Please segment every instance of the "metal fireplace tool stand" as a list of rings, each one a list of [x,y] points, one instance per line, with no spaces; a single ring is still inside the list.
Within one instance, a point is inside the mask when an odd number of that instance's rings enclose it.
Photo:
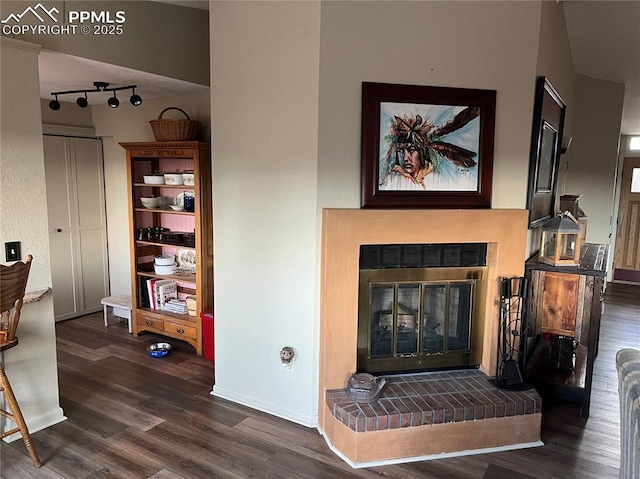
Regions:
[[[524,320],[526,316],[526,306],[528,294],[528,279],[523,277],[516,277],[512,278],[502,278],[500,285],[500,319],[498,339],[498,352],[496,374],[494,381],[498,388],[510,390],[529,390],[532,386],[524,382],[522,372],[526,363],[525,358],[527,331],[526,325]]]

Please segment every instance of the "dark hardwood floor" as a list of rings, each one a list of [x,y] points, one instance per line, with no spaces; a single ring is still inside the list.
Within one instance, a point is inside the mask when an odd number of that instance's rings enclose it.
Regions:
[[[34,469],[21,441],[0,444],[0,477],[4,479],[22,478],[123,479],[149,478],[166,479],[229,478],[396,478],[408,479],[429,478],[509,479],[572,478],[614,479],[618,477],[619,446],[619,420],[615,353],[622,347],[640,347],[640,288],[615,284],[607,288],[605,313],[602,320],[599,354],[596,361],[590,419],[580,419],[579,405],[545,402],[543,412],[542,447],[514,451],[353,470],[332,452],[317,431],[209,395],[213,381],[213,363],[194,355],[188,346],[176,344],[168,357],[160,359],[147,357],[146,346],[163,338],[149,334],[134,338],[123,323],[104,328],[101,313],[56,324],[61,405],[68,420],[32,435],[44,466]]]

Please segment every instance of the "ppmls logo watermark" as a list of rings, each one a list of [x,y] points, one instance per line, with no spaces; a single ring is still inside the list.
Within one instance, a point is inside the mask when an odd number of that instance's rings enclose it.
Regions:
[[[77,34],[86,35],[120,35],[124,32],[123,27],[126,20],[126,11],[82,11],[71,10],[67,11],[66,23],[59,23],[60,11],[55,7],[48,9],[40,3],[33,6],[29,6],[20,13],[12,13],[0,21],[2,25],[2,33],[6,35],[73,35]]]

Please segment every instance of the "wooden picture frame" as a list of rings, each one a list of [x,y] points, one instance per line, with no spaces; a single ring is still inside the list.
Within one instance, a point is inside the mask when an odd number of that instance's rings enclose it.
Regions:
[[[484,90],[362,82],[362,122],[361,207],[366,208],[491,208],[496,90]]]
[[[537,78],[533,119],[528,182],[527,205],[529,212],[529,230],[541,226],[554,216],[559,162],[562,145],[562,139],[566,110],[566,105],[560,96],[546,77],[542,76]]]

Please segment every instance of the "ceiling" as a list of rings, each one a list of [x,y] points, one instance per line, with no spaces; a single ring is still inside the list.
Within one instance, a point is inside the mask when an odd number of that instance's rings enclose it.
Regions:
[[[209,87],[166,77],[99,62],[93,60],[47,51],[41,51],[38,59],[40,79],[40,90],[41,98],[53,99],[51,92],[87,89],[94,90],[93,81],[100,81],[109,83],[111,87],[138,85],[135,92],[144,99],[189,95],[209,92]],[[106,104],[111,93],[92,93],[87,98],[90,105]],[[80,94],[59,95],[59,101],[75,102]],[[129,90],[116,93],[120,101],[127,101],[132,92]]]
[[[604,0],[600,1],[582,0],[563,0],[563,4],[576,73],[596,78],[625,84],[625,95],[621,134],[640,134],[640,0],[624,1]],[[108,82],[114,87],[137,84],[137,92],[143,99],[204,93],[209,87],[85,59],[57,53],[43,51],[39,57],[42,98],[52,98],[50,92],[57,91],[92,88],[94,80]],[[208,0],[174,0],[163,2],[203,9],[208,8]],[[89,94],[89,104],[104,104],[109,94]],[[59,97],[61,101],[75,101],[76,95]],[[122,98],[128,98],[129,92],[122,92]]]
[[[575,69],[576,73],[596,78],[625,84],[625,95],[621,134],[640,135],[640,1],[606,1],[564,0],[563,4]]]

